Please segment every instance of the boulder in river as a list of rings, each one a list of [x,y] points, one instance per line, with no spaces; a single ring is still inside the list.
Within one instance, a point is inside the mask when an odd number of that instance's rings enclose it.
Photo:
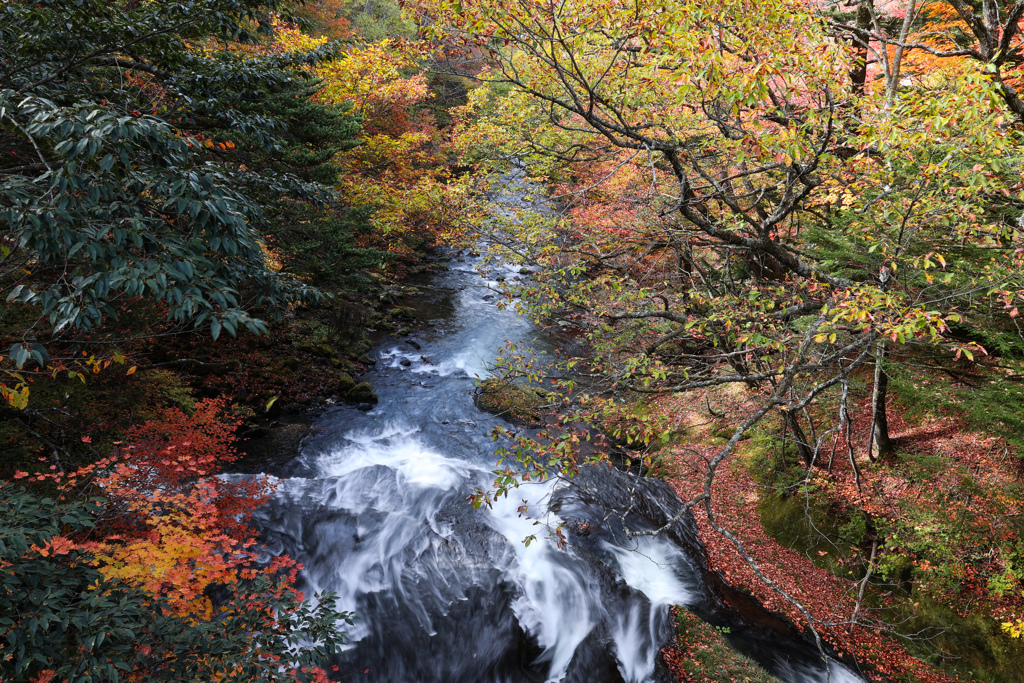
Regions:
[[[367,382],[362,382],[352,387],[345,395],[346,400],[355,403],[360,403],[377,404],[379,399],[372,389],[371,385]]]
[[[515,424],[538,424],[541,420],[542,408],[550,402],[551,394],[543,390],[519,385],[509,381],[496,378],[490,378],[480,383],[475,396],[475,403],[480,410],[497,415]]]

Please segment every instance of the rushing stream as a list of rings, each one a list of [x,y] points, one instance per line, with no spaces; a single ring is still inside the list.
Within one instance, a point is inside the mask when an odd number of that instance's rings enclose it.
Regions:
[[[481,277],[476,259],[453,260],[449,270],[433,275],[423,293],[410,302],[426,322],[413,338],[392,339],[374,349],[375,366],[367,375],[381,402],[367,413],[341,404],[328,410],[286,471],[276,498],[256,515],[271,553],[287,553],[304,565],[301,588],[308,593],[330,589],[339,595],[339,608],[357,613],[356,626],[348,628],[352,644],[338,659],[341,679],[393,683],[517,683],[524,682],[633,683],[674,680],[657,654],[674,636],[668,605],[686,605],[713,624],[728,627],[730,641],[786,681],[825,681],[825,668],[813,646],[756,606],[742,615],[723,601],[724,584],[712,582],[691,518],[686,517],[662,535],[630,537],[624,530],[653,530],[672,518],[681,504],[669,486],[604,467],[587,468],[573,483],[526,484],[490,509],[474,510],[466,500],[475,487],[489,488],[496,459],[490,432],[498,419],[474,407],[473,390],[506,340],[523,340],[541,354],[551,349],[535,327],[511,310],[498,310],[496,284]],[[563,521],[568,546],[560,550],[547,531]],[[860,680],[833,663],[831,680]],[[525,201],[522,185],[514,182],[505,196]],[[518,268],[507,267],[502,274],[509,279],[520,277]]]

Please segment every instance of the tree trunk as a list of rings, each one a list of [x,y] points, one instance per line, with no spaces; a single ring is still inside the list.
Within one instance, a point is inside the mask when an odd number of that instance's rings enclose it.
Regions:
[[[889,454],[892,449],[892,443],[889,435],[887,419],[886,402],[889,377],[884,368],[885,346],[884,341],[879,341],[876,347],[874,379],[872,397],[872,423],[868,449],[869,459],[873,462],[879,458]]]
[[[814,449],[810,446],[806,437],[798,421],[797,416],[789,412],[785,412],[787,429],[792,435],[792,440],[796,445],[799,455],[805,466],[809,468],[813,465],[814,457]],[[783,448],[786,447],[784,442]]]
[[[855,96],[860,96],[864,95],[867,71],[868,49],[867,34],[871,29],[871,12],[868,5],[874,0],[862,0],[858,5],[856,20],[857,33],[852,36],[852,43],[855,52],[853,68],[850,73],[852,91]]]

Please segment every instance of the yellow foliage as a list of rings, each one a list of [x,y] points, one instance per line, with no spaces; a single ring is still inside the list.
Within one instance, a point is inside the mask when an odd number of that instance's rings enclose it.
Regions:
[[[1009,633],[1010,636],[1014,638],[1024,638],[1024,618],[1013,622],[1004,622],[1001,624],[1003,631]]]
[[[315,73],[326,81],[320,96],[324,101],[337,104],[350,102],[353,112],[362,116],[365,122],[371,125],[380,125],[384,119],[403,111],[407,108],[424,100],[430,92],[423,72],[407,77],[402,76],[402,71],[413,67],[414,63],[410,55],[388,40],[379,42],[351,50],[343,57],[318,67]]]
[[[126,505],[148,526],[148,532],[125,541],[115,536],[82,546],[92,551],[98,570],[105,576],[141,586],[151,593],[165,597],[176,613],[196,619],[211,619],[213,606],[203,592],[212,584],[232,584],[237,582],[239,572],[248,556],[240,542],[216,529],[215,490],[200,483],[191,493],[170,495],[157,493],[143,499],[131,500]]]

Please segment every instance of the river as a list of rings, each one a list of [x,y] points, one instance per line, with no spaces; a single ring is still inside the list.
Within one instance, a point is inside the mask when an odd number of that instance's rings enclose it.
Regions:
[[[450,269],[433,274],[409,302],[423,322],[413,337],[388,339],[370,352],[377,362],[363,379],[371,383],[381,400],[367,413],[343,404],[328,408],[294,460],[283,469],[277,496],[254,517],[270,552],[286,553],[304,565],[299,587],[309,594],[328,589],[338,594],[338,607],[357,614],[356,626],[348,627],[351,644],[336,660],[341,679],[386,683],[631,683],[674,680],[657,653],[674,637],[669,605],[686,605],[711,623],[727,627],[730,641],[785,681],[825,681],[825,668],[814,646],[776,620],[737,613],[708,580],[704,552],[689,516],[659,536],[631,536],[626,530],[656,529],[673,517],[681,504],[668,485],[605,467],[586,468],[577,480],[526,484],[491,508],[474,509],[467,500],[475,487],[489,488],[496,459],[491,433],[498,419],[475,408],[472,393],[507,339],[523,343],[542,355],[552,351],[551,341],[511,308],[500,309],[497,278],[520,278],[519,266],[490,266],[484,279],[478,257],[449,260]],[[518,179],[512,179],[500,199],[547,210]],[[861,680],[833,662],[831,681]],[[561,548],[548,531],[563,521],[567,543]]]

